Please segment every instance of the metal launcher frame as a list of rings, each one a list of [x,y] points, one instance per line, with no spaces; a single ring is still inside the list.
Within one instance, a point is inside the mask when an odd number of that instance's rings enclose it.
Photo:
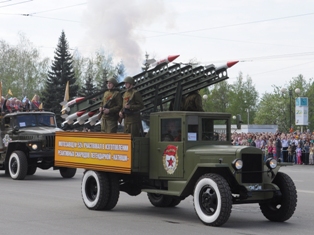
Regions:
[[[174,110],[180,110],[181,98],[192,92],[212,85],[222,81],[228,79],[227,72],[227,67],[222,66],[217,69],[212,63],[211,65],[194,67],[190,65],[181,66],[179,63],[171,66],[166,65],[147,71],[138,74],[133,77],[135,81],[135,87],[141,94],[145,108],[141,110],[142,116],[149,116],[150,112],[163,111],[163,104],[173,101],[174,106]],[[76,103],[70,106],[69,115],[79,111],[92,112],[97,112],[103,97],[103,93],[107,90],[103,90]],[[121,89],[121,94],[125,93],[125,88],[123,86],[123,81],[117,86]]]

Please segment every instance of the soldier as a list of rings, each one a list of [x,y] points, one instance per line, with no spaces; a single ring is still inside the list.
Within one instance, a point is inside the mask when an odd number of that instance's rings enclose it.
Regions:
[[[107,80],[107,87],[109,89],[105,92],[100,106],[99,111],[101,115],[101,131],[107,133],[116,133],[117,131],[118,125],[119,111],[121,110],[122,106],[122,98],[119,90],[115,89],[118,84],[117,80],[114,78],[110,78],[108,79]]]
[[[140,110],[145,107],[144,106],[141,94],[133,88],[134,82],[134,78],[129,76],[124,79],[126,90],[126,91],[123,96],[123,107],[119,114],[120,118],[124,118],[124,132],[127,133],[131,133],[132,137],[137,137],[141,136],[142,125],[141,122]]]
[[[184,104],[184,111],[200,111],[204,112],[202,105],[202,98],[198,91],[193,91],[195,92],[192,92],[186,96]]]

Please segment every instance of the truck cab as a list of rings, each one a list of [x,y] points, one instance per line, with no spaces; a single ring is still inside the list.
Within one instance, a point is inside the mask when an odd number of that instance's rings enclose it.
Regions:
[[[1,123],[0,134],[1,138],[0,145],[0,170],[5,170],[6,173],[10,175],[12,179],[19,180],[25,179],[26,175],[31,175],[35,174],[37,167],[45,170],[54,167],[54,151],[55,131],[63,131],[56,126],[55,114],[51,112],[39,111],[34,111],[32,112],[20,112],[8,113],[1,117]],[[73,177],[75,174],[76,169],[59,168],[61,175],[66,178]]]

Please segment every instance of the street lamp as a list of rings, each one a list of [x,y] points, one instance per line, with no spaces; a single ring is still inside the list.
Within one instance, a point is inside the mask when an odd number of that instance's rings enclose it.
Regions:
[[[292,126],[292,94],[293,96],[292,91],[292,90],[290,87],[288,91],[287,88],[282,88],[281,91],[284,94],[288,92],[290,99],[290,112],[289,110],[290,114],[289,113],[290,119],[289,118],[290,123],[290,127],[289,127],[291,130]],[[300,89],[298,88],[296,88],[295,91],[295,93],[299,94],[300,93]]]

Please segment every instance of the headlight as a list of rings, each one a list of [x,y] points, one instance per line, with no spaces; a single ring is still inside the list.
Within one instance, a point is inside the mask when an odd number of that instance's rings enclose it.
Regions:
[[[32,144],[31,148],[34,150],[37,150],[38,149],[38,145],[36,144]]]
[[[236,170],[241,170],[243,166],[243,161],[240,159],[235,159],[232,163],[233,168]]]
[[[270,169],[275,169],[277,166],[277,160],[273,158],[268,158],[266,161],[266,166]]]

